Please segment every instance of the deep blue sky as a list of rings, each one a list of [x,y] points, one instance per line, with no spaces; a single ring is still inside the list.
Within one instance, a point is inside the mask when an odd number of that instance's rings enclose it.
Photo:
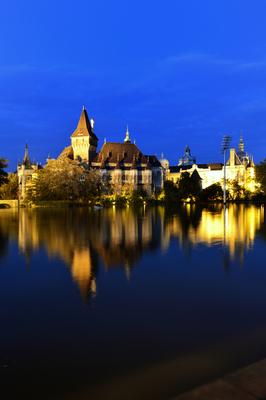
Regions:
[[[242,130],[246,144],[246,150],[253,154],[256,162],[266,157],[266,2],[262,0],[130,0],[62,0],[2,0],[0,16],[0,125],[1,145],[0,154],[10,159],[10,168],[14,168],[18,159],[22,157],[25,143],[29,142],[31,158],[44,162],[49,152],[53,158],[70,142],[69,136],[75,128],[83,103],[95,121],[95,130],[101,146],[105,137],[110,141],[122,140],[127,123],[131,134],[143,152],[160,155],[162,151],[172,163],[176,163],[187,143],[199,162],[221,161],[220,144],[223,134],[231,134],[236,145]]]

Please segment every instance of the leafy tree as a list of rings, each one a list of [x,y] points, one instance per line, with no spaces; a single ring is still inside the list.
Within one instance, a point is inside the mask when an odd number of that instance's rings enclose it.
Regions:
[[[187,172],[182,173],[179,181],[178,184],[179,195],[181,199],[185,199],[189,198],[196,199],[199,195],[201,191],[201,179],[197,171],[193,171],[191,175]]]
[[[6,182],[1,185],[0,188],[0,198],[3,199],[17,199],[18,195],[18,178],[16,173],[11,173],[13,174],[8,174],[8,176]]]
[[[202,189],[202,184],[201,182],[202,180],[197,170],[194,170],[190,177],[191,187],[191,194],[194,198],[199,196],[200,193]]]
[[[85,169],[79,162],[68,159],[59,159],[55,160],[49,160],[49,161],[46,167],[38,171],[37,176],[33,178],[33,183],[27,192],[27,196],[28,200],[75,200],[93,201],[100,195],[103,189],[104,183],[102,183],[100,174],[96,171]]]
[[[3,170],[6,168],[7,168],[7,160],[3,158],[0,158],[0,185],[2,185],[2,184],[7,182],[7,175],[8,175],[6,171]]]
[[[200,198],[203,201],[207,201],[222,200],[223,198],[223,190],[220,184],[219,183],[215,183],[215,184],[209,186],[201,191]]]
[[[251,192],[244,187],[244,186],[239,183],[237,179],[233,180],[228,182],[229,192],[229,198],[232,200],[247,200],[251,198]]]
[[[260,185],[260,190],[266,197],[266,159],[263,160],[263,161],[259,163],[256,167],[256,178],[258,182]]]
[[[172,181],[168,180],[166,180],[164,184],[164,198],[166,202],[170,202],[173,203],[178,201],[179,199],[179,192],[177,187]]]
[[[130,195],[129,198],[129,202],[130,204],[135,206],[142,205],[145,200],[147,199],[147,195],[146,191],[140,189],[138,190],[133,190]]]

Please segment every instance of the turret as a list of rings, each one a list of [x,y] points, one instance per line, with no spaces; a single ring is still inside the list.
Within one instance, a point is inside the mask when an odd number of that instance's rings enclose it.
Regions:
[[[76,129],[71,136],[71,142],[73,150],[74,155],[74,159],[78,159],[85,162],[90,163],[96,153],[98,143],[98,139],[94,132],[94,120],[89,120],[87,112],[84,106],[83,107],[79,121]]]
[[[191,155],[191,152],[189,146],[186,146],[185,149],[185,151],[182,158],[179,159],[179,161],[178,165],[181,166],[187,166],[192,165],[196,163],[196,158]]]
[[[32,174],[34,171],[31,164],[29,154],[28,145],[26,144],[22,163],[18,163],[17,169],[19,188],[19,197],[20,199],[24,199],[26,195],[26,188],[27,184],[29,184],[31,180]]]

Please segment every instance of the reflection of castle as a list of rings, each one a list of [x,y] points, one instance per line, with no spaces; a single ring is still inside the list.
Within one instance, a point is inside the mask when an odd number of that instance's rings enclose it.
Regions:
[[[203,209],[199,214],[198,209],[195,205],[187,205],[180,209],[178,214],[166,220],[167,225],[164,230],[164,246],[167,247],[169,245],[171,238],[176,237],[179,241],[182,247],[188,244],[195,246],[201,243],[205,245],[210,246],[217,244],[225,245],[229,250],[231,257],[237,256],[242,259],[244,255],[244,250],[252,248],[256,233],[264,223],[264,207],[249,206],[243,205],[231,205],[226,210],[222,206],[211,209]]]
[[[95,253],[89,244],[89,238],[85,230],[79,229],[79,217],[73,225],[73,220],[67,217],[65,212],[60,210],[54,213],[49,210],[40,210],[40,211],[20,209],[18,216],[17,214],[18,222],[17,231],[18,245],[20,250],[25,256],[28,261],[32,252],[43,246],[45,247],[49,256],[54,257],[58,256],[69,266],[73,280],[78,286],[84,300],[88,295],[92,295],[96,294],[96,282],[97,260]]]
[[[119,210],[113,209],[103,210],[98,216],[100,220],[95,227],[95,235],[97,238],[93,245],[102,259],[104,264],[107,269],[117,266],[124,266],[128,276],[131,269],[144,251],[160,245],[160,235],[157,234],[160,230],[161,220],[156,209],[146,213],[142,211],[136,212],[129,208]]]
[[[182,250],[190,249],[199,244],[210,246],[218,244],[228,249],[231,259],[235,257],[242,260],[246,250],[252,247],[256,234],[259,230],[265,237],[265,222],[264,207],[256,206],[232,205],[224,212],[223,206],[214,206],[208,209],[202,209],[193,205],[187,205],[177,209],[174,214],[166,209],[161,207],[144,210],[134,211],[129,208],[118,210],[114,208],[93,212],[84,209],[66,210],[32,210],[22,209],[18,212],[7,210],[1,212],[0,225],[1,237],[17,240],[20,251],[29,259],[32,252],[44,247],[50,257],[59,257],[69,267],[73,281],[77,284],[83,298],[96,294],[96,282],[99,259],[101,259],[106,270],[117,267],[123,268],[127,277],[130,277],[131,270],[145,252],[160,248],[164,251],[177,240]]]

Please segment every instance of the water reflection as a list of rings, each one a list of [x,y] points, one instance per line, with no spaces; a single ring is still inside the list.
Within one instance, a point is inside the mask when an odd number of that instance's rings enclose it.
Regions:
[[[18,212],[7,210],[0,211],[0,257],[4,256],[7,250],[8,241],[17,241],[20,252],[24,255],[28,263],[32,253],[42,247],[46,250],[49,257],[59,257],[69,267],[73,280],[77,284],[83,298],[96,294],[97,286],[97,272],[100,259],[106,270],[117,267],[123,268],[128,279],[134,266],[145,252],[160,249],[165,252],[173,242],[177,244],[188,255],[195,246],[201,245],[208,246],[220,245],[223,250],[220,254],[227,269],[230,265],[230,260],[237,259],[243,262],[246,251],[251,249],[257,232],[265,236],[265,220],[264,207],[260,206],[233,205],[225,209],[220,205],[203,208],[193,205],[187,205],[174,210],[170,210],[163,208],[142,209],[137,211],[129,208],[121,210],[113,209],[106,209],[94,212],[82,209],[68,210],[47,210],[30,210],[22,209]]]
[[[245,251],[251,249],[257,232],[264,230],[265,223],[264,206],[249,206],[241,204],[242,205],[231,205],[226,209],[221,205],[212,206],[204,209],[200,209],[194,205],[188,205],[179,210],[177,214],[168,217],[164,231],[164,247],[168,249],[169,243],[171,238],[176,237],[178,240],[182,249],[192,248],[200,244],[211,246],[218,244],[223,244],[228,252],[231,259],[237,258],[243,262]]]

